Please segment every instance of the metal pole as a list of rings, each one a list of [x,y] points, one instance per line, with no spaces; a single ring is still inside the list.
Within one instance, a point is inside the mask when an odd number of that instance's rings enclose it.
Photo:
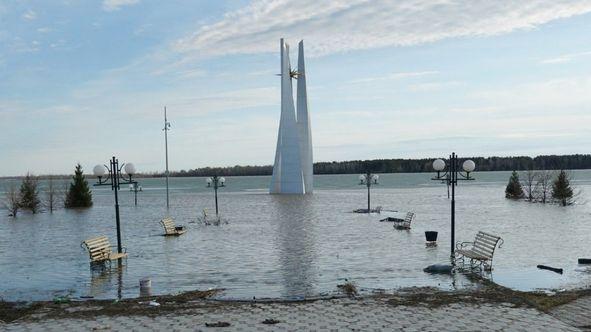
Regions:
[[[455,186],[457,179],[457,156],[453,152],[450,159],[451,183],[451,257],[454,258],[455,244]]]
[[[138,187],[137,183],[135,183],[133,184],[134,188],[134,201],[136,207],[137,205],[137,194],[138,190],[137,185]]]
[[[370,187],[371,185],[369,180],[369,176],[368,175],[366,179],[367,183],[368,197],[368,215],[371,212],[370,207]]]
[[[111,171],[112,181],[112,188],[115,194],[115,203],[116,223],[117,237],[118,253],[122,253],[121,235],[120,226],[120,219],[118,199],[119,182],[118,178],[119,174],[118,163],[117,159],[113,156],[111,163],[112,173]]]
[[[165,142],[165,146],[166,168],[165,174],[166,182],[166,202],[167,210],[169,207],[169,173],[168,156],[167,135],[168,129],[169,131],[169,126],[170,126],[167,120],[167,116],[166,105],[164,108],[164,120]]]
[[[214,176],[213,180],[214,184],[215,201],[216,215],[217,217],[218,213],[218,199],[217,195],[218,185],[218,180],[217,176]]]

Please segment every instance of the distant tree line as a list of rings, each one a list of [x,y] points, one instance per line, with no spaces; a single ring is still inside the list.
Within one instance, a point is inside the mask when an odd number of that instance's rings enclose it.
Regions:
[[[513,157],[470,157],[464,159],[473,159],[477,166],[476,171],[499,171],[530,170],[591,169],[591,155],[574,154],[576,155],[545,155],[534,157],[521,156]],[[432,166],[433,158],[426,159],[386,159],[322,162],[314,163],[314,174],[353,174],[362,173],[369,169],[376,173],[406,173],[433,172]],[[264,166],[242,166],[220,167],[207,167],[171,172],[170,176],[179,177],[210,176],[214,175],[227,176],[240,176],[271,175],[273,167],[269,165]],[[155,177],[164,176],[164,173],[151,173]]]

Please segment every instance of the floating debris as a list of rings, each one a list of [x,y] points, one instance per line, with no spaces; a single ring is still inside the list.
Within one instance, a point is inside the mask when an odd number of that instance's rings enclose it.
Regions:
[[[219,322],[211,323],[205,323],[205,326],[208,327],[227,327],[231,326],[231,324],[227,322],[217,321]]]
[[[433,264],[423,269],[424,272],[434,274],[451,274],[453,271],[453,266],[448,264]]]
[[[353,297],[353,296],[357,296],[358,294],[357,288],[354,283],[350,282],[346,282],[345,284],[340,284],[336,286],[347,295]]]
[[[556,273],[563,274],[563,269],[561,268],[555,268],[543,265],[537,265],[537,268],[540,269],[548,270]]]

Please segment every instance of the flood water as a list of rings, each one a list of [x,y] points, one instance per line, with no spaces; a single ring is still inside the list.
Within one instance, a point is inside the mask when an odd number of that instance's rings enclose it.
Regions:
[[[151,278],[153,294],[165,294],[197,289],[224,288],[223,298],[241,299],[260,298],[300,298],[326,295],[336,291],[336,285],[349,280],[366,290],[379,289],[391,290],[413,286],[430,286],[448,289],[471,287],[470,281],[460,275],[428,275],[421,270],[429,264],[449,262],[450,244],[450,203],[445,185],[430,180],[431,174],[381,174],[379,186],[372,187],[372,205],[401,212],[412,211],[417,214],[410,231],[394,230],[391,224],[377,221],[395,212],[368,215],[351,213],[354,209],[366,207],[366,187],[357,185],[357,175],[315,175],[315,193],[307,196],[283,196],[266,194],[270,177],[227,177],[226,187],[219,189],[220,212],[227,224],[206,227],[197,221],[204,208],[212,215],[214,211],[213,189],[205,187],[204,178],[171,178],[171,208],[166,211],[164,179],[139,179],[144,190],[138,194],[138,207],[134,206],[132,192],[122,187],[120,193],[122,240],[129,256],[120,269],[115,261],[110,269],[91,269],[87,252],[79,245],[87,238],[105,234],[116,245],[114,198],[110,187],[93,187],[94,207],[83,210],[58,210],[53,213],[21,214],[16,218],[7,217],[6,210],[0,213],[0,295],[3,300],[31,300],[52,299],[55,295],[90,296],[97,298],[135,297],[139,295],[139,279]],[[476,172],[477,181],[461,182],[456,191],[456,241],[471,241],[478,230],[502,236],[505,244],[495,252],[493,273],[489,276],[496,283],[520,290],[573,288],[590,285],[591,275],[584,266],[577,265],[577,257],[591,258],[591,209],[587,203],[591,190],[591,171],[575,171],[573,183],[581,192],[576,205],[565,207],[511,201],[504,198],[504,188],[509,177],[509,172]],[[180,237],[163,237],[159,220],[168,214],[189,231]],[[439,231],[438,247],[426,248],[424,234],[428,230]],[[564,268],[564,274],[535,269],[538,264]],[[9,180],[0,180],[0,188],[5,188]]]

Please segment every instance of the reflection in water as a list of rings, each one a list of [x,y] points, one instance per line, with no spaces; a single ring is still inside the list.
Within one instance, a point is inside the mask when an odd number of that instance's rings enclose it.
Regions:
[[[110,264],[94,263],[90,263],[90,274],[91,278],[90,283],[89,295],[93,297],[98,297],[105,293],[110,292],[110,290],[113,286],[113,276],[116,275],[117,279],[117,297],[120,301],[123,297],[123,272],[125,267],[119,259],[116,264],[114,261]]]
[[[316,282],[313,272],[315,260],[315,224],[317,220],[314,215],[311,195],[300,196],[288,195],[273,195],[271,201],[277,214],[274,219],[278,226],[276,238],[278,239],[279,260],[281,272],[284,282],[285,291],[284,296],[289,298],[310,296],[314,294],[314,286]]]

